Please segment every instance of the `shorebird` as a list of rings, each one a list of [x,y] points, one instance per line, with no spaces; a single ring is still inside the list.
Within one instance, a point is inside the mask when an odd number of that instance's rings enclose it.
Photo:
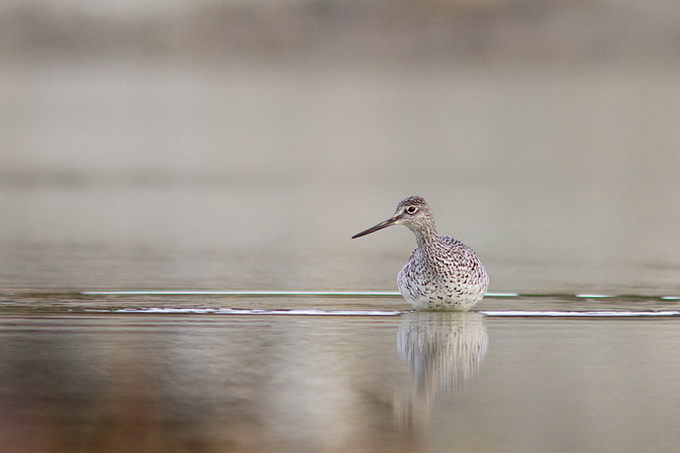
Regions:
[[[489,280],[488,275],[476,253],[469,247],[453,237],[437,235],[434,220],[429,207],[423,197],[411,196],[401,201],[392,217],[353,236],[352,239],[367,235],[393,225],[405,225],[416,235],[417,246],[409,260],[398,274],[397,282],[401,295],[417,310],[444,311],[468,311],[482,299],[488,287]]]

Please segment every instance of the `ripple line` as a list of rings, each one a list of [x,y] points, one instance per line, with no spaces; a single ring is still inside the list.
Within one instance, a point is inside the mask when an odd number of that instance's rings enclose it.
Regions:
[[[391,311],[369,310],[364,311],[356,310],[329,310],[307,309],[251,309],[229,308],[172,308],[150,307],[148,308],[128,308],[112,310],[115,313],[144,314],[217,314],[240,315],[272,315],[319,316],[394,316],[404,313],[400,311]]]
[[[680,311],[586,311],[582,312],[570,311],[482,311],[479,312],[491,317],[667,317],[680,316]]]
[[[229,296],[252,297],[345,297],[349,298],[356,297],[401,297],[400,293],[395,291],[324,291],[268,290],[104,290],[100,291],[83,291],[78,294],[90,296]],[[546,298],[581,299],[613,299],[618,298],[663,301],[680,301],[680,295],[667,295],[619,294],[575,293],[571,294],[557,293],[525,293],[503,292],[490,292],[485,295],[486,298]]]
[[[192,308],[170,307],[141,307],[139,308],[124,308],[108,310],[88,309],[83,311],[135,314],[206,314],[229,315],[281,315],[304,316],[395,316],[407,313],[414,313],[414,311],[374,310],[332,310],[310,309],[255,309],[233,308]],[[537,311],[506,310],[504,311],[479,311],[479,313],[490,317],[531,317],[590,318],[595,317],[599,318],[640,317],[671,317],[680,316],[680,311],[676,310],[654,311]]]

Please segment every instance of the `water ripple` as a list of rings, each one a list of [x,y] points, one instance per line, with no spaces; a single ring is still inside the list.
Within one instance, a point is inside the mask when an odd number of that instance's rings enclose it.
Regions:
[[[133,314],[206,314],[229,315],[282,315],[305,316],[395,316],[413,312],[411,311],[377,310],[331,310],[309,309],[254,309],[232,308],[209,308],[153,307],[125,308],[109,310],[83,310],[87,312],[101,312]],[[479,313],[490,317],[576,317],[580,318],[599,317],[669,317],[680,316],[680,311],[667,310],[663,311],[537,311],[505,310],[503,311],[479,311]]]
[[[649,302],[667,302],[680,300],[680,296],[668,295],[656,296],[636,294],[620,295],[591,293],[551,294],[535,294],[499,292],[486,294],[486,298],[515,299],[556,299],[566,302],[575,302],[563,310],[520,309],[510,310],[480,310],[479,313],[491,317],[534,317],[589,318],[670,317],[680,316],[680,311],[664,309],[669,307],[659,307],[655,309],[645,304]],[[387,310],[379,308],[354,309],[282,308],[277,307],[257,308],[225,307],[150,307],[128,307],[121,308],[88,309],[84,311],[133,314],[205,314],[228,315],[282,315],[305,316],[396,316],[412,312],[412,310]],[[203,296],[250,297],[277,297],[368,298],[401,297],[400,293],[393,291],[291,291],[215,290],[108,290],[106,291],[86,291],[79,294],[89,296]],[[592,305],[579,310],[582,301],[602,300],[638,303],[644,301],[645,307],[622,307],[618,309],[592,310]]]
[[[481,311],[479,312],[491,317],[663,317],[680,316],[680,311],[582,311],[493,311]]]
[[[262,291],[256,290],[108,290],[104,291],[83,291],[78,294],[92,296],[136,296],[143,295],[184,296],[208,295],[250,297],[303,297],[307,296],[318,297],[359,297],[363,298],[370,297],[401,297],[401,293],[394,291],[315,291],[266,290]],[[616,294],[576,293],[569,294],[561,293],[525,293],[503,292],[490,292],[485,295],[486,298],[551,298],[574,299],[610,299],[619,298],[653,300],[659,301],[680,300],[680,295],[670,295]]]
[[[117,313],[154,314],[215,314],[238,315],[287,315],[304,316],[308,315],[317,316],[390,316],[399,315],[405,312],[399,311],[371,310],[330,310],[308,309],[275,309],[271,310],[265,309],[218,308],[172,308],[151,307],[147,308],[128,308],[112,310],[112,312]]]

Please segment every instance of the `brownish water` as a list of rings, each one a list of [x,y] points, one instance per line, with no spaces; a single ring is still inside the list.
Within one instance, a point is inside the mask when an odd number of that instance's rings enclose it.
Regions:
[[[352,316],[56,315],[5,315],[0,319],[1,361],[2,440],[7,451],[315,451],[565,451],[673,451],[679,440],[677,435],[680,361],[675,352],[680,341],[675,317],[650,320],[603,319],[497,318],[476,314],[412,313],[400,316]]]

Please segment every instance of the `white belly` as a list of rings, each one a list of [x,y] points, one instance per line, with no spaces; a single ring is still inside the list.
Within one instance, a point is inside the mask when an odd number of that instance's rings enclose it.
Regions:
[[[402,269],[398,276],[398,288],[404,298],[417,310],[468,311],[483,298],[488,286],[488,277],[483,267],[479,266],[473,269],[461,268],[452,270],[444,275],[436,275],[430,269],[414,264],[420,261],[412,258]]]

